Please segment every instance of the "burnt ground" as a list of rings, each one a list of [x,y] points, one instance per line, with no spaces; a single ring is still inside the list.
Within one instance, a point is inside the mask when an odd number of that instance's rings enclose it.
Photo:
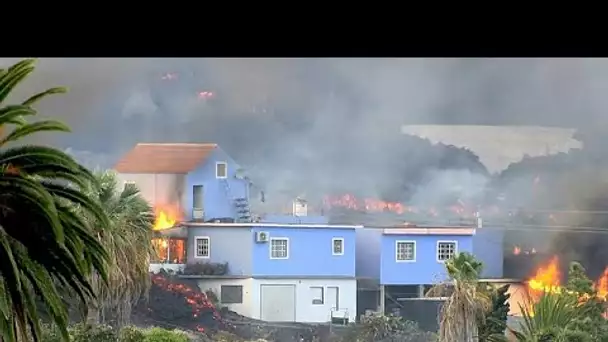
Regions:
[[[317,325],[298,323],[272,324],[246,317],[225,309],[218,309],[205,294],[199,290],[195,282],[166,275],[152,275],[152,287],[151,287],[148,300],[140,302],[133,310],[132,323],[139,326],[157,326],[170,329],[179,329],[194,332],[200,335],[210,336],[222,331],[234,334],[244,339],[256,339],[261,338],[272,341],[288,342],[293,341],[311,341],[316,338],[322,341],[329,337],[330,328],[326,325]]]

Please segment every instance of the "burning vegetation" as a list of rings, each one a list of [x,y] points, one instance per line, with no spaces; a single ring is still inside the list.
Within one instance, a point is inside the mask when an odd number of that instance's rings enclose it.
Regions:
[[[544,293],[553,293],[557,294],[567,292],[565,293],[575,294],[573,291],[569,290],[562,286],[563,274],[560,269],[560,261],[558,256],[553,256],[547,263],[538,267],[533,277],[532,277],[527,281],[528,293],[533,300],[537,300]],[[593,289],[596,293],[597,299],[605,300],[608,293],[608,266],[606,268],[598,280],[593,283]],[[586,295],[581,295],[581,299],[585,299]]]

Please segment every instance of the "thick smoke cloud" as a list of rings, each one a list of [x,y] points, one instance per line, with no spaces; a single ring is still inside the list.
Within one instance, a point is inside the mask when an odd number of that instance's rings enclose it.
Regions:
[[[17,91],[17,98],[51,86],[64,85],[71,88],[70,94],[47,100],[39,107],[45,115],[63,120],[74,128],[75,134],[42,136],[31,142],[52,143],[70,150],[91,165],[111,166],[113,161],[137,142],[217,142],[247,168],[253,178],[268,194],[267,200],[281,203],[297,194],[312,198],[328,193],[346,192],[388,200],[427,203],[448,201],[455,197],[478,198],[485,186],[486,201],[511,208],[544,209],[607,210],[605,175],[606,150],[602,142],[608,120],[606,98],[603,93],[608,87],[608,61],[601,59],[40,59],[38,72]],[[473,153],[448,146],[431,146],[426,140],[400,135],[400,126],[406,124],[529,125],[571,127],[579,130],[578,138],[585,143],[584,151],[550,157],[528,158],[492,178]],[[582,233],[549,239],[539,233],[538,243],[545,241],[549,251],[560,251],[590,262],[608,257],[600,253],[605,244],[603,235]],[[608,215],[592,214],[560,215],[558,224],[605,227]],[[539,216],[531,219],[539,225],[557,224]],[[0,65],[8,65],[17,59],[1,59]],[[524,232],[523,240],[533,241],[532,234]]]
[[[77,133],[66,136],[43,136],[44,140],[67,148],[91,161],[91,154],[99,154],[101,166],[107,166],[135,143],[143,141],[164,141],[217,142],[247,168],[259,185],[280,201],[298,195],[313,197],[329,192],[350,192],[389,200],[442,199],[447,196],[437,184],[453,181],[456,188],[473,189],[488,176],[473,155],[445,147],[432,148],[426,143],[399,135],[402,124],[501,124],[520,125],[597,126],[607,121],[601,111],[605,99],[597,92],[607,79],[608,65],[604,60],[516,59],[41,59],[38,72],[21,88],[17,96],[56,85],[65,85],[71,88],[70,94],[49,100],[41,105],[42,113],[67,121]],[[481,176],[463,176],[462,169],[471,170]],[[207,99],[201,99],[201,92],[214,93]]]

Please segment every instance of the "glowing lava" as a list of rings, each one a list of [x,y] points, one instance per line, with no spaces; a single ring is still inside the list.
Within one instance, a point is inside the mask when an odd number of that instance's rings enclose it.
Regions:
[[[224,321],[212,302],[209,299],[206,294],[185,284],[176,283],[165,277],[160,275],[152,275],[151,279],[153,284],[160,288],[171,292],[184,298],[185,302],[192,309],[192,318],[197,318],[206,313],[211,313],[211,318],[219,323],[222,328],[226,326]],[[206,331],[205,327],[201,325],[198,325],[194,328],[201,333]]]

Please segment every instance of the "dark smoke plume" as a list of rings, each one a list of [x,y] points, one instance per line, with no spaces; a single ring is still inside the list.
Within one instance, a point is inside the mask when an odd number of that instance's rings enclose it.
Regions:
[[[535,125],[579,128],[590,139],[598,133],[588,133],[591,127],[603,127],[608,120],[602,91],[608,80],[608,62],[598,59],[41,59],[39,72],[24,84],[17,96],[55,85],[66,85],[72,89],[70,94],[42,103],[42,112],[66,121],[77,131],[73,135],[44,137],[44,141],[68,148],[74,153],[102,166],[108,166],[135,143],[145,141],[217,142],[249,170],[253,179],[268,193],[269,199],[282,202],[297,195],[312,197],[342,191],[390,200],[440,202],[452,196],[443,184],[449,184],[474,198],[480,186],[490,182],[490,175],[473,153],[449,146],[433,146],[427,142],[400,134],[400,126],[405,124],[496,125]],[[557,206],[556,198],[567,197],[581,207],[590,200],[572,195],[572,189],[558,188],[543,200],[530,191],[529,172],[514,176],[517,180],[491,182],[493,190],[516,194],[507,196],[514,206]],[[591,166],[604,159],[600,153],[581,162]],[[572,168],[558,163],[552,166],[567,174]],[[497,178],[506,180],[509,171]]]

